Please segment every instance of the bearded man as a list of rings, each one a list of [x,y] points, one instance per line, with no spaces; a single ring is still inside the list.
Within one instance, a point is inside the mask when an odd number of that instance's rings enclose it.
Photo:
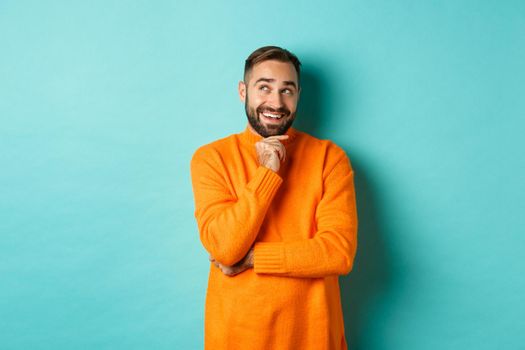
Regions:
[[[238,83],[239,96],[245,107],[248,123],[244,131],[217,140],[196,149],[191,161],[191,173],[195,204],[195,215],[201,241],[211,260],[205,306],[204,345],[209,350],[243,349],[258,350],[278,349],[323,350],[347,349],[341,304],[338,276],[348,274],[352,268],[357,246],[357,214],[354,187],[354,173],[349,159],[344,151],[332,141],[319,139],[292,127],[296,114],[300,93],[300,61],[294,54],[280,47],[266,46],[256,50],[245,60],[244,79]]]

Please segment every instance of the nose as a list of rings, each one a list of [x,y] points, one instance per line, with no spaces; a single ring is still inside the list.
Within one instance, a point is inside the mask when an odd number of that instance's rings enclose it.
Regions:
[[[268,97],[268,101],[267,101],[270,106],[276,109],[278,109],[282,107],[283,105],[282,96],[278,90],[274,90]]]

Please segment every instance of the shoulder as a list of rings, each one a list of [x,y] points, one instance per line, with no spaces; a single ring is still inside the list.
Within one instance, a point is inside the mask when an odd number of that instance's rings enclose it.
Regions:
[[[339,145],[335,142],[329,139],[321,139],[302,131],[297,131],[298,136],[303,140],[308,147],[314,148],[324,153],[327,158],[339,160],[346,158],[348,158],[346,153],[344,149]]]
[[[196,149],[193,154],[191,160],[192,164],[196,161],[205,160],[209,161],[215,158],[220,157],[221,151],[222,150],[228,147],[231,142],[236,136],[236,133],[231,135],[227,136],[208,143],[201,146]]]
[[[317,155],[323,159],[323,173],[326,175],[331,174],[336,169],[341,169],[342,172],[352,172],[353,170],[351,162],[345,150],[338,144],[334,141],[329,139],[320,139],[304,132],[298,132],[306,147],[314,151]]]

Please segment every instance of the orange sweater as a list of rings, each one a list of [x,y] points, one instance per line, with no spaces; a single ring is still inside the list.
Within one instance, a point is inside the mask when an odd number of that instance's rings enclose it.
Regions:
[[[194,154],[191,161],[191,172],[195,203],[195,214],[203,247],[217,260],[226,265],[232,265],[242,259],[254,244],[254,267],[232,277],[225,275],[211,263],[205,307],[205,349],[216,350],[247,349],[251,350],[296,349],[307,350],[346,349],[338,276],[349,273],[352,267],[357,245],[357,215],[351,163],[343,150],[331,141],[318,139],[291,127],[288,131],[289,138],[284,141],[287,157],[278,173],[259,165],[254,144],[262,138],[246,128],[243,132],[229,136],[200,147]]]

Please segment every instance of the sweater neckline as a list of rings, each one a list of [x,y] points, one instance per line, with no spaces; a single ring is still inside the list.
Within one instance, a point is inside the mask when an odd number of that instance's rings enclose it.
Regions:
[[[243,132],[240,133],[240,137],[247,143],[252,145],[259,141],[263,139],[264,138],[260,135],[255,133],[251,130],[250,129],[249,124],[248,124]],[[297,137],[297,133],[298,133],[296,129],[292,127],[290,127],[285,134],[289,136],[288,139],[280,140],[280,141],[283,145],[287,145],[293,142],[296,137]]]

